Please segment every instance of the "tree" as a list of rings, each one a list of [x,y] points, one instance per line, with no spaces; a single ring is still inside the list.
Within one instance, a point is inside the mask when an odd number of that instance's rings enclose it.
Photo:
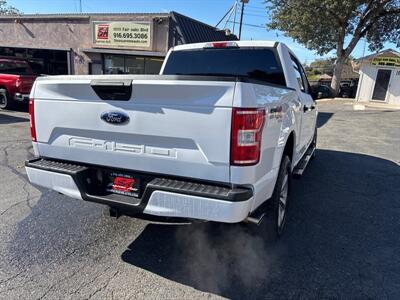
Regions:
[[[322,74],[327,74],[331,76],[333,75],[334,66],[335,58],[328,58],[326,59],[317,59],[310,64],[311,69],[312,67],[313,72],[315,75]],[[320,73],[315,73],[318,72]]]
[[[276,29],[282,31],[288,36],[312,50],[316,50],[318,54],[323,55],[335,49],[335,63],[331,87],[338,94],[342,68],[348,58],[361,38],[365,37],[372,52],[382,49],[385,42],[389,41],[396,44],[400,38],[400,0],[306,0],[265,0],[271,21],[267,25],[269,29]]]
[[[15,15],[20,14],[20,11],[16,8],[12,6],[8,5],[6,0],[0,0],[0,15]]]

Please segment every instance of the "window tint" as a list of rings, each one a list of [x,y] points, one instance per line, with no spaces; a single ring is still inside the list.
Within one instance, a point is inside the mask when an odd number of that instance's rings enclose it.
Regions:
[[[146,58],[145,65],[145,70],[146,74],[159,74],[160,71],[163,63],[163,59],[161,58]]]
[[[311,88],[309,83],[304,69],[302,65],[300,65],[300,69],[302,78],[303,85],[305,90],[305,93],[309,93],[311,92]]]
[[[231,49],[200,49],[177,51],[171,53],[166,64],[163,74],[168,75],[194,75],[217,76],[233,76],[250,78],[260,80],[279,85],[286,86],[284,75],[281,67],[277,60],[273,50],[265,48],[254,49],[246,48],[237,48]]]
[[[4,60],[0,60],[0,73],[8,74],[23,75],[31,75],[33,74],[32,70],[28,64],[27,62],[22,61]]]
[[[306,92],[306,85],[303,76],[302,72],[302,68],[298,61],[294,56],[290,55],[292,63],[299,86],[301,90],[301,91]]]

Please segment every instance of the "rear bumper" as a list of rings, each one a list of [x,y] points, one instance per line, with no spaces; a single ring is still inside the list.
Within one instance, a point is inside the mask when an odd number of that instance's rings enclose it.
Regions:
[[[14,100],[21,102],[29,102],[29,96],[31,95],[27,94],[16,93],[14,97]]]
[[[219,184],[190,181],[176,178],[165,178],[159,175],[143,174],[142,192],[139,198],[111,194],[101,193],[90,187],[85,183],[93,181],[91,175],[94,171],[98,172],[103,167],[91,166],[86,166],[56,161],[40,159],[26,161],[26,168],[29,179],[32,183],[51,189],[73,198],[104,204],[118,209],[123,213],[131,214],[140,213],[165,217],[179,217],[229,223],[241,222],[249,215],[253,202],[252,190],[240,187],[231,187]],[[133,172],[117,170],[123,172]]]

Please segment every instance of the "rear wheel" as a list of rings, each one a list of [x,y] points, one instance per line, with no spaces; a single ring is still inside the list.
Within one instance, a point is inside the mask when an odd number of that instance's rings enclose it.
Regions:
[[[276,241],[283,233],[285,227],[287,215],[287,211],[289,202],[290,189],[291,181],[291,160],[286,154],[282,159],[277,181],[274,190],[272,197],[268,200],[269,204],[266,215],[263,221],[259,226],[260,233],[264,235],[265,234],[267,241]]]
[[[12,104],[10,100],[6,90],[4,89],[0,89],[0,109],[7,109],[11,108],[11,104]]]

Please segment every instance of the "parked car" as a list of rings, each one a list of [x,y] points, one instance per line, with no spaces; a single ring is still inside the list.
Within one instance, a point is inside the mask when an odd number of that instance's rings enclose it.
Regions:
[[[166,217],[177,217],[229,223],[248,222],[259,224],[260,232],[274,240],[282,234],[285,224],[290,194],[292,175],[300,176],[315,153],[317,132],[316,125],[317,111],[303,67],[292,51],[284,43],[264,41],[236,41],[204,43],[178,46],[170,50],[161,71],[162,76],[136,75],[63,76],[37,78],[30,100],[31,132],[36,158],[26,162],[26,170],[31,182],[74,198],[108,205],[113,215],[132,215],[145,214]]]
[[[313,93],[314,93],[316,98],[318,99],[327,98],[331,98],[333,97],[333,93],[331,88],[329,86],[325,85],[317,85],[312,87],[313,89]]]
[[[358,81],[353,80],[351,81],[344,81],[340,83],[340,85],[339,96],[343,98],[354,98],[356,94],[357,89]]]
[[[28,62],[22,59],[16,58],[0,58],[0,109],[8,109],[12,107],[16,102],[22,102],[29,103],[29,95],[33,84],[37,76],[33,72]]]

